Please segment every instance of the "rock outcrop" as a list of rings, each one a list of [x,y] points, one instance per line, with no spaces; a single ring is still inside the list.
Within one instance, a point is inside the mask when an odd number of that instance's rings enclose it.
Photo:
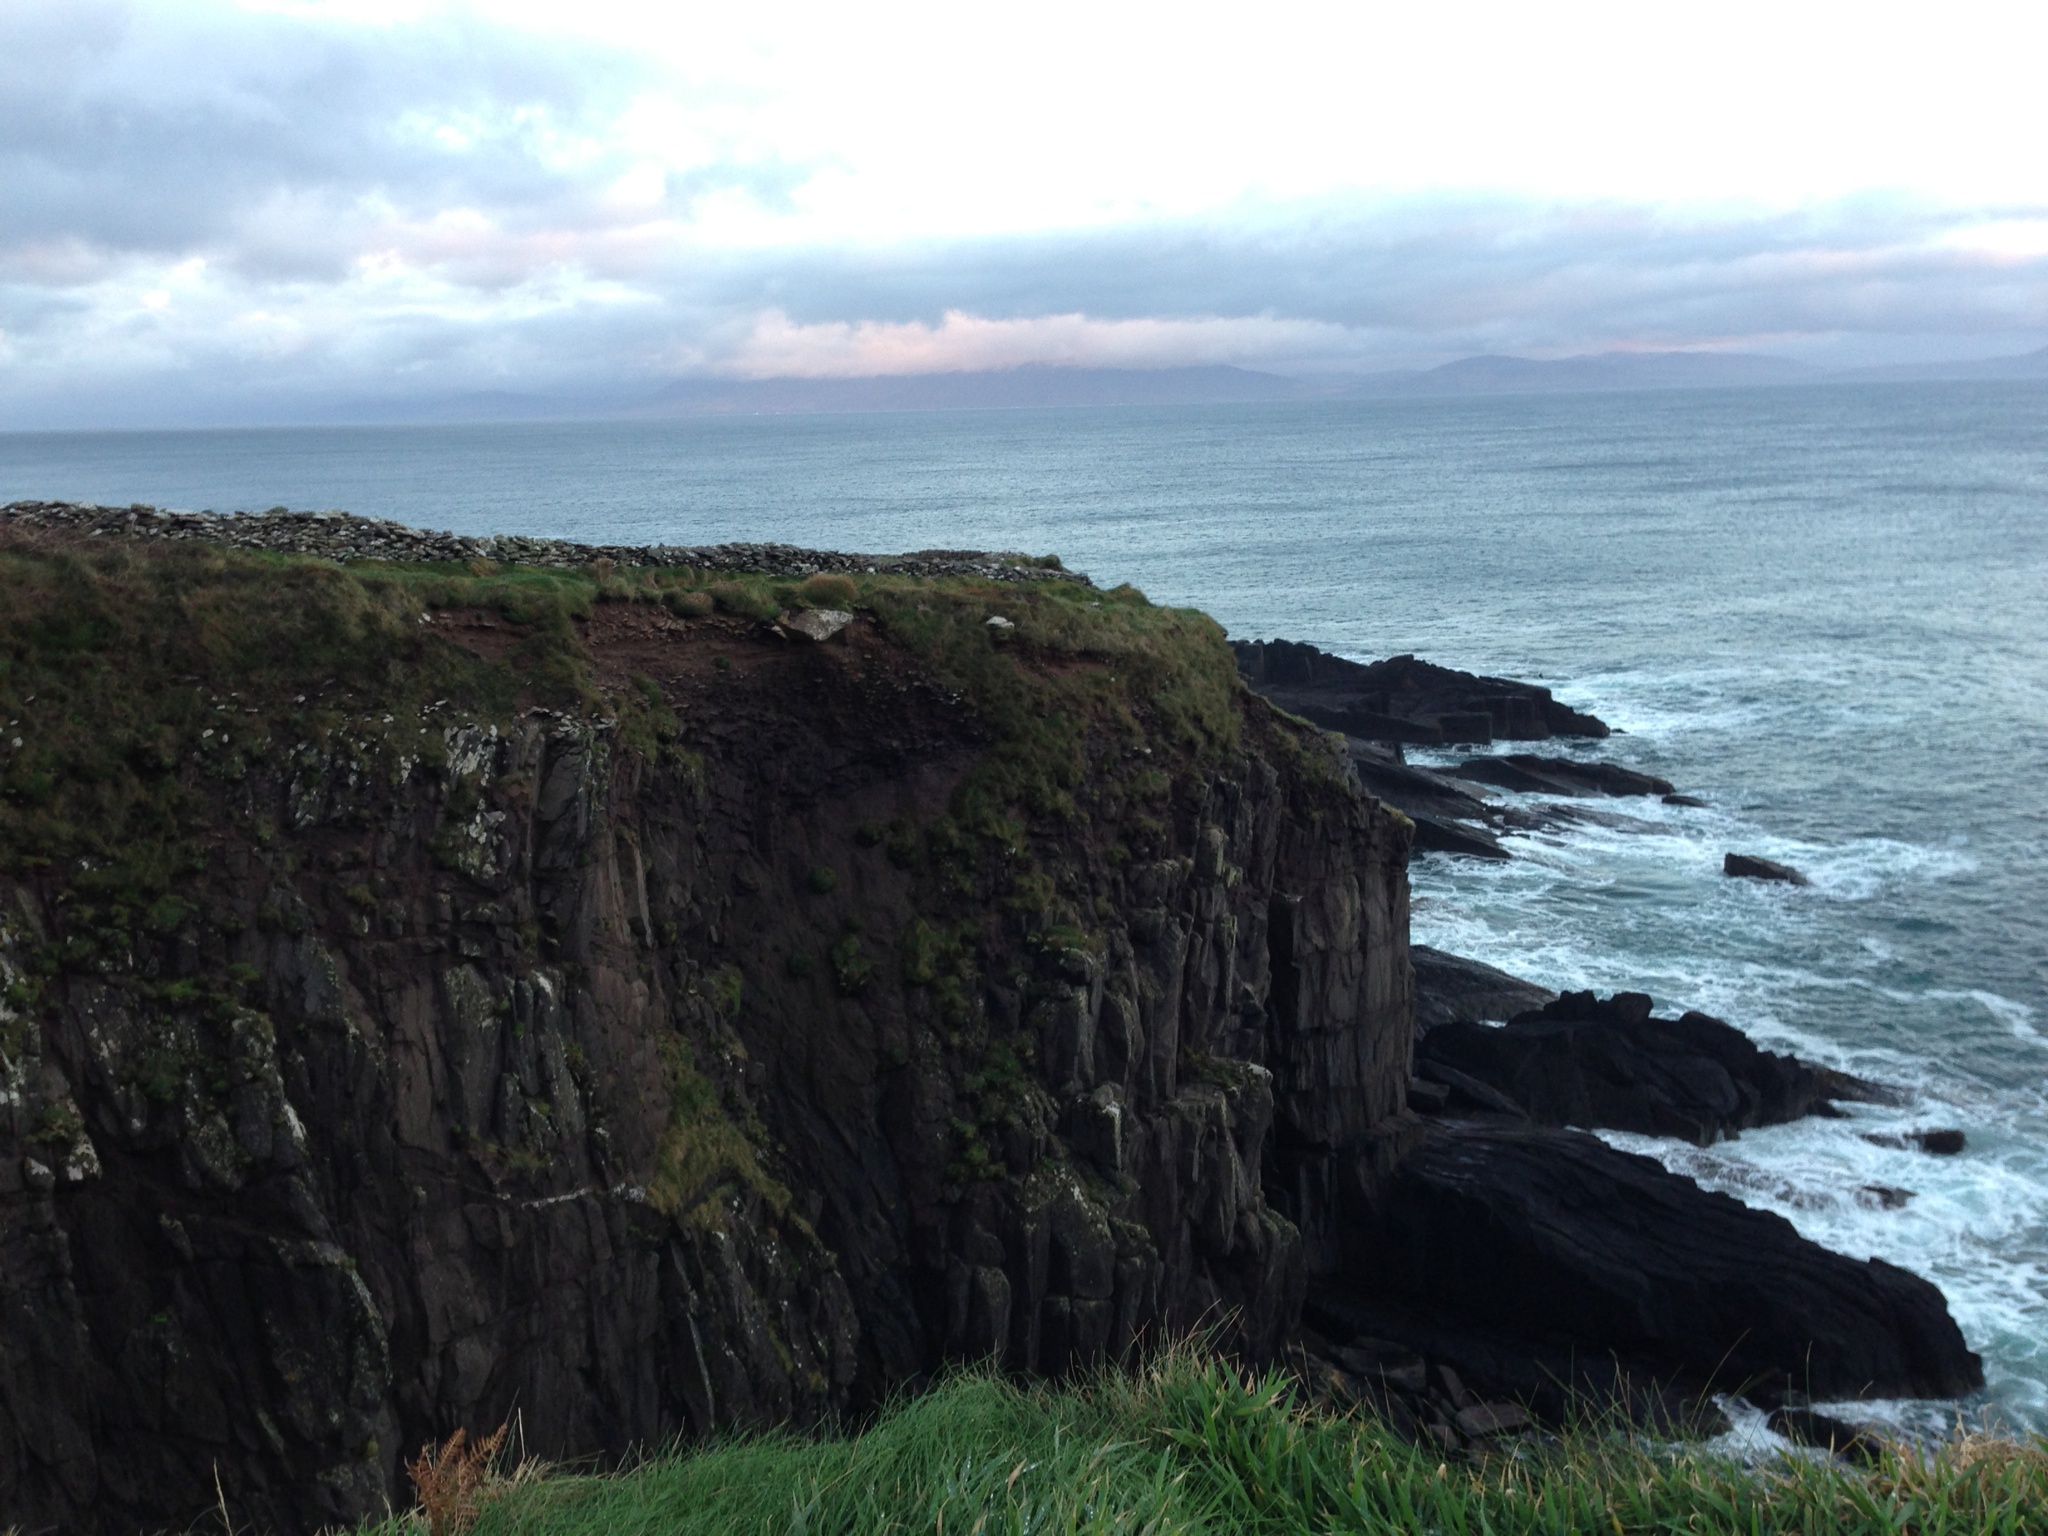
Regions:
[[[1668,780],[1610,763],[1526,754],[1474,757],[1448,771],[1448,776],[1523,792],[1570,796],[1668,796],[1675,792]]]
[[[1277,640],[1232,642],[1240,671],[1250,686],[1290,711],[1329,729],[1369,740],[1426,744],[1486,743],[1497,740],[1544,740],[1555,736],[1606,737],[1610,729],[1594,716],[1570,709],[1538,685],[1462,672],[1403,655],[1363,665],[1300,642]]]
[[[1766,1404],[1797,1395],[1823,1401],[1873,1394],[1948,1398],[1976,1389],[1984,1378],[1934,1285],[1877,1259],[1859,1262],[1809,1243],[1778,1215],[1757,1211],[1579,1132],[1480,1118],[1438,1121],[1388,1186],[1383,1202],[1358,1233],[1361,1251],[1347,1284],[1321,1289],[1310,1312],[1323,1325],[1406,1338],[1486,1390],[1559,1411],[1573,1389],[1610,1393],[1618,1382],[1656,1383],[1666,1392],[1738,1391]]]
[[[1420,1077],[1443,1085],[1469,1108],[1510,1109],[1545,1125],[1611,1129],[1683,1139],[1704,1146],[1749,1128],[1836,1113],[1832,1100],[1885,1101],[1889,1096],[1877,1085],[1782,1054],[1765,1051],[1725,1021],[1694,1011],[1675,1019],[1653,1017],[1648,995],[1624,992],[1602,1000],[1590,992],[1567,993],[1500,1026],[1450,1022],[1430,1030],[1419,1039],[1415,1069]]]
[[[1411,944],[1410,951],[1415,979],[1415,1024],[1418,1038],[1443,1024],[1501,1022],[1542,1008],[1556,999],[1558,994],[1487,964],[1426,946]]]
[[[1811,885],[1809,878],[1792,866],[1760,856],[1728,852],[1724,858],[1724,874],[1730,877],[1743,878],[1801,886]]]

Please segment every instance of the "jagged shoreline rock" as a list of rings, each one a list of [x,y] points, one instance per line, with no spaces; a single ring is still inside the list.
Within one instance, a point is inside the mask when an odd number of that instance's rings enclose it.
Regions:
[[[1982,1362],[1969,1350],[1935,1286],[1876,1258],[1860,1262],[1805,1241],[1781,1216],[1754,1210],[1581,1132],[1483,1117],[1442,1119],[1398,1170],[1356,1238],[1373,1262],[1352,1265],[1349,1282],[1320,1288],[1309,1314],[1324,1325],[1404,1337],[1491,1391],[1563,1414],[1575,1392],[1605,1395],[1628,1383],[1682,1393],[1739,1392],[1761,1403],[1883,1395],[1957,1397],[1983,1385]]]
[[[1442,1024],[1501,1022],[1541,1008],[1559,994],[1489,965],[1423,945],[1411,944],[1410,954],[1415,976],[1415,1023],[1418,1039]]]
[[[1368,664],[1355,663],[1301,642],[1277,640],[1232,642],[1239,668],[1249,685],[1285,708],[1326,728],[1367,740],[1435,745],[1513,740],[1544,740],[1556,736],[1603,738],[1611,734],[1605,722],[1555,701],[1547,688],[1513,680],[1479,676],[1403,655]]]
[[[1622,992],[1603,999],[1588,991],[1564,994],[1499,1026],[1447,1021],[1419,1039],[1415,1069],[1419,1077],[1442,1084],[1471,1108],[1510,1110],[1544,1125],[1610,1129],[1683,1139],[1704,1146],[1752,1128],[1818,1115],[1836,1116],[1835,1101],[1896,1102],[1896,1096],[1874,1083],[1758,1047],[1738,1029],[1707,1014],[1691,1011],[1676,1019],[1653,1017],[1648,995]]]

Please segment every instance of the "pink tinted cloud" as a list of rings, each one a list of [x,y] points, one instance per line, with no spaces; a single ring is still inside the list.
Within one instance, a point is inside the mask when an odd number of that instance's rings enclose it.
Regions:
[[[1076,312],[1009,319],[990,318],[955,309],[946,312],[939,324],[868,320],[797,324],[780,310],[764,311],[716,370],[735,377],[856,377],[997,370],[1033,365],[1139,368],[1264,361],[1284,357],[1292,360],[1348,350],[1346,328],[1324,322],[1264,316],[1101,320]]]

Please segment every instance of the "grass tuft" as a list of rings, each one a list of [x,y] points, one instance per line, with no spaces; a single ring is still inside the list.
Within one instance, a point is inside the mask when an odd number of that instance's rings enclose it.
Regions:
[[[1066,1388],[1016,1384],[987,1369],[956,1373],[925,1395],[900,1401],[860,1435],[819,1441],[778,1432],[654,1456],[612,1475],[552,1474],[509,1484],[483,1508],[478,1536],[596,1536],[616,1532],[1006,1533],[1458,1533],[1728,1532],[1913,1533],[1917,1536],[2039,1532],[2048,1513],[2048,1442],[1968,1435],[1933,1453],[1889,1448],[1867,1469],[1798,1455],[1751,1466],[1692,1447],[1594,1429],[1557,1441],[1512,1440],[1482,1458],[1449,1460],[1407,1444],[1374,1419],[1304,1409],[1282,1377],[1247,1378],[1223,1362],[1180,1348],[1136,1376],[1108,1373]],[[410,1515],[377,1528],[377,1536],[411,1536],[420,1520]]]

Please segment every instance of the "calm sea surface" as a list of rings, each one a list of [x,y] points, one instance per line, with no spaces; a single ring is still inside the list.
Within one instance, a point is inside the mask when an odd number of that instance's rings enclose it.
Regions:
[[[0,495],[235,509],[335,507],[468,533],[519,532],[628,543],[768,540],[873,551],[973,546],[1057,552],[1105,584],[1132,580],[1156,600],[1204,607],[1239,636],[1303,638],[1362,660],[1408,650],[1454,666],[1537,679],[1626,730],[1594,753],[1660,773],[1712,804],[1704,811],[1613,801],[1624,824],[1523,839],[1506,867],[1425,856],[1414,867],[1416,936],[1558,986],[1645,989],[1666,1009],[1705,1007],[1773,1045],[1913,1089],[1912,1105],[1751,1133],[1705,1152],[1615,1136],[1846,1251],[1906,1264],[1940,1283],[1991,1377],[1990,1402],[2020,1421],[2048,1429],[2048,386],[1951,384],[1389,403],[770,418],[661,423],[0,436]],[[1788,859],[1814,876],[1806,891],[1722,879],[1719,859],[1731,847]],[[1970,1149],[1947,1159],[1873,1146],[1863,1132],[1961,1125]],[[1903,1210],[1879,1209],[1871,1184],[1914,1190]]]

